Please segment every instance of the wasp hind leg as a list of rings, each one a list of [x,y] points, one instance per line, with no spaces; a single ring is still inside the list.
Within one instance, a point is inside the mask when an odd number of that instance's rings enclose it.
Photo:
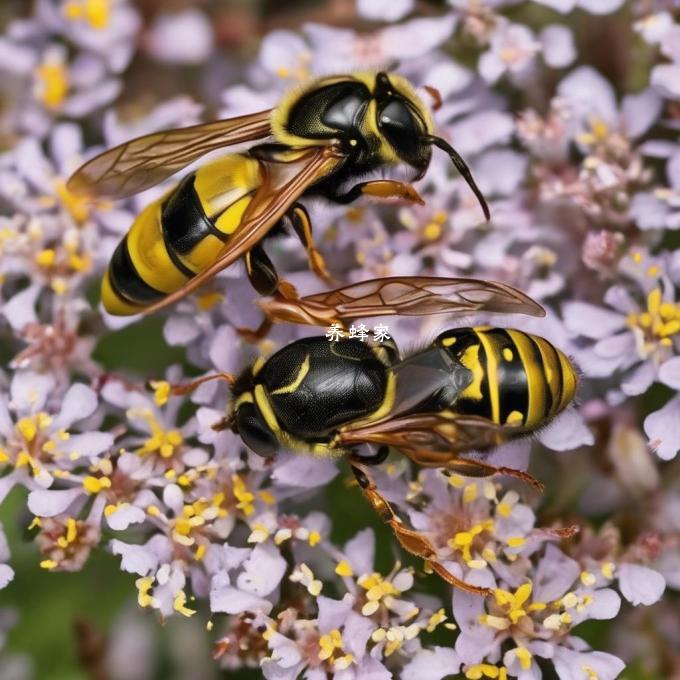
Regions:
[[[541,482],[527,472],[502,466],[496,466],[476,460],[460,458],[450,453],[426,451],[412,451],[404,450],[405,454],[417,465],[421,467],[434,467],[443,468],[446,473],[456,473],[467,477],[482,478],[497,475],[506,475],[520,480],[541,492],[544,488]]]
[[[364,495],[374,510],[380,517],[392,530],[400,544],[406,551],[423,559],[425,563],[443,579],[452,585],[466,591],[485,596],[492,593],[489,589],[470,584],[452,574],[438,562],[435,547],[422,533],[406,528],[388,501],[381,495],[373,481],[362,464],[362,459],[356,456],[350,456],[350,462],[351,468]]]

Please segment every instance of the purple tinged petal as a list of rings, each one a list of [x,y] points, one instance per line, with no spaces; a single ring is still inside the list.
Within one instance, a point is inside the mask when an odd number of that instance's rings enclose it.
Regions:
[[[157,569],[159,562],[158,557],[153,550],[146,546],[129,544],[113,538],[109,545],[113,554],[121,557],[121,569],[126,572],[145,576],[153,572]]]
[[[601,15],[609,14],[619,9],[623,4],[624,0],[578,0],[579,6],[592,14]]]
[[[139,507],[129,504],[124,504],[119,506],[112,512],[106,515],[106,521],[110,528],[117,531],[123,531],[133,524],[139,524],[145,521],[146,517],[146,513]]]
[[[82,383],[78,383],[71,386],[64,396],[59,414],[54,419],[51,426],[53,431],[61,429],[68,429],[72,424],[88,417],[94,413],[98,404],[96,392]]]
[[[622,105],[622,115],[627,135],[632,138],[636,138],[642,136],[655,123],[661,112],[662,108],[662,100],[652,89],[648,88],[638,94],[628,95],[623,98]]]
[[[594,442],[594,435],[587,426],[583,418],[575,408],[570,407],[559,415],[542,430],[538,434],[538,439],[546,446],[555,451],[569,451],[582,446],[591,446]]]
[[[339,473],[334,461],[296,455],[292,455],[290,459],[275,468],[272,477],[278,484],[301,488],[311,488],[325,485],[329,482]]]
[[[622,594],[632,605],[651,605],[658,601],[662,596],[666,586],[665,579],[659,572],[647,567],[640,565],[626,563],[620,565],[617,571],[619,587]]]
[[[557,24],[552,24],[547,26],[540,32],[539,37],[543,47],[543,56],[546,63],[553,68],[563,68],[571,64],[576,59],[576,50],[572,32],[568,27]]]
[[[586,121],[595,116],[610,124],[615,124],[618,114],[615,92],[610,82],[603,77],[600,73],[590,66],[582,66],[575,69],[559,83],[557,90],[558,95],[576,107],[576,113]]]
[[[317,619],[319,631],[324,635],[334,629],[339,629],[343,626],[352,607],[354,602],[353,596],[348,593],[344,596],[342,600],[338,600],[322,596],[317,597],[318,615]]]
[[[653,382],[656,376],[656,368],[652,361],[646,361],[641,364],[621,382],[621,389],[626,395],[633,396],[645,393]]]
[[[368,20],[384,22],[392,22],[400,20],[412,11],[415,4],[414,0],[357,0],[357,10],[360,16]]]
[[[38,284],[33,284],[15,295],[2,306],[2,313],[12,327],[14,331],[21,331],[27,324],[36,323],[37,321],[35,306],[37,299],[42,290],[42,286]]]
[[[604,338],[596,343],[593,349],[596,355],[605,359],[619,357],[624,354],[629,354],[635,350],[635,340],[633,334],[627,330],[623,332]]]
[[[644,422],[644,430],[648,437],[651,446],[659,457],[665,460],[669,460],[675,457],[680,448],[680,396],[676,396],[659,410],[647,416]]]
[[[404,667],[401,674],[402,680],[441,680],[447,676],[456,674],[460,672],[461,661],[457,654],[453,649],[444,647],[435,646],[431,649],[424,649],[417,653],[413,659]]]
[[[261,597],[267,596],[277,588],[286,570],[287,565],[286,561],[280,554],[277,548],[270,544],[257,544],[253,550],[250,556],[243,564],[243,572],[237,577],[237,585],[240,589]]]
[[[499,111],[488,110],[473,113],[450,127],[452,142],[461,155],[475,154],[497,144],[504,144],[510,140],[514,132],[515,126],[513,118],[509,114]]]
[[[562,646],[557,646],[553,657],[553,661],[559,680],[583,680],[585,676],[583,666],[590,667],[597,673],[598,680],[615,680],[626,665],[616,656],[602,652],[578,652]]]
[[[575,334],[588,338],[599,340],[617,333],[625,326],[625,317],[621,314],[584,302],[577,301],[565,303],[563,310],[563,319],[568,330]]]
[[[0,564],[0,590],[7,586],[13,579],[15,573],[13,569],[9,565],[5,564]]]
[[[565,14],[572,11],[576,4],[576,0],[535,0],[536,3],[546,6],[559,12]]]
[[[663,64],[653,67],[651,74],[651,84],[657,88],[663,96],[675,99],[680,99],[680,64]]]
[[[533,599],[540,602],[548,602],[559,599],[569,590],[580,575],[581,569],[578,563],[564,554],[554,545],[548,543],[544,555],[539,562],[534,579],[534,590]]]
[[[84,495],[83,489],[79,487],[77,488],[62,490],[37,490],[29,493],[27,502],[29,510],[35,515],[41,517],[53,517],[65,512],[75,500]]]
[[[352,611],[348,614],[343,633],[343,641],[346,648],[354,655],[356,659],[362,659],[366,653],[366,646],[372,634],[377,627],[376,623],[371,619]]]
[[[659,381],[676,390],[680,390],[680,357],[675,357],[670,359],[662,364],[659,369],[658,376]]]
[[[621,604],[621,600],[618,594],[612,588],[604,588],[592,592],[592,602],[584,612],[586,619],[606,620],[614,618],[619,612]]]
[[[394,676],[379,660],[370,656],[365,656],[358,664],[356,668],[356,674],[351,680],[391,680]],[[334,677],[339,680],[338,673]],[[325,680],[325,677],[319,679]],[[350,667],[349,672],[353,668]]]
[[[351,566],[356,575],[369,574],[373,572],[375,555],[375,537],[372,529],[367,528],[362,530],[346,543],[344,551]]]
[[[386,28],[378,34],[384,53],[384,57],[402,60],[417,58],[426,54],[447,40],[453,32],[457,23],[457,18],[453,13],[433,18],[423,18],[413,19],[404,23]]]
[[[245,592],[233,587],[227,586],[220,588],[211,590],[210,595],[210,607],[211,611],[216,613],[220,612],[230,614],[239,614],[246,611],[261,611],[268,614],[273,607],[272,603],[253,594]]]
[[[152,57],[163,62],[174,64],[199,64],[207,60],[213,51],[214,41],[214,34],[212,25],[205,13],[196,8],[187,8],[186,10],[158,15],[146,35],[146,46]]]
[[[680,191],[680,150],[678,150],[669,158],[666,168],[666,173],[671,187],[677,191]]]

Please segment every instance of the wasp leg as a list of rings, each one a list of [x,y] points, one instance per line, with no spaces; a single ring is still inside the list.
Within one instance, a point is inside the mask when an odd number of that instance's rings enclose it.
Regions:
[[[262,295],[273,295],[277,290],[279,286],[279,278],[273,264],[261,244],[258,244],[247,252],[244,257],[246,266],[247,274],[251,284],[256,291]]]
[[[308,212],[301,204],[296,203],[289,212],[288,216],[298,237],[305,248],[306,248],[310,267],[317,277],[326,283],[331,284],[333,280],[328,271],[324,258],[318,250],[315,245],[312,234],[312,227]]]
[[[379,198],[396,198],[401,199],[409,203],[425,204],[423,199],[412,185],[393,180],[374,180],[360,183],[354,186],[345,193],[328,196],[329,199],[342,204],[351,203],[362,195],[371,196]]]
[[[389,454],[389,447],[385,445],[380,445],[374,455],[366,456],[358,456],[357,454],[357,459],[361,461],[361,463],[366,465],[375,466],[382,464],[387,458]]]
[[[375,484],[361,464],[361,460],[355,456],[350,456],[350,464],[353,472],[364,495],[374,510],[381,518],[391,528],[400,544],[406,551],[423,559],[427,566],[431,567],[439,576],[452,585],[466,591],[482,595],[488,595],[492,593],[489,589],[472,585],[453,575],[437,561],[436,550],[430,541],[422,534],[413,530],[406,528],[390,504],[379,492]]]
[[[544,488],[541,482],[527,472],[501,466],[495,466],[480,461],[460,458],[451,453],[430,451],[411,451],[404,449],[404,453],[416,464],[422,467],[438,467],[445,468],[445,472],[454,473],[469,477],[487,477],[495,475],[507,475],[518,479],[542,492]]]
[[[204,383],[216,380],[222,380],[227,382],[230,386],[234,384],[236,378],[234,375],[226,373],[217,373],[202,377],[188,383],[169,385],[164,389],[169,389],[169,394],[176,396],[185,395],[190,393]],[[163,381],[152,381],[148,383],[150,388],[156,390],[163,390],[167,383]]]

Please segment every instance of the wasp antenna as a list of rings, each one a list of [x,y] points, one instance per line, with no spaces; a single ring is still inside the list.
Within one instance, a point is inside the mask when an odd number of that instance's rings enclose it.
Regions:
[[[442,138],[430,135],[425,135],[423,139],[426,143],[433,144],[448,154],[456,168],[465,180],[477,198],[484,213],[486,220],[490,221],[490,211],[487,203],[482,193],[476,183],[467,164],[454,148]]]

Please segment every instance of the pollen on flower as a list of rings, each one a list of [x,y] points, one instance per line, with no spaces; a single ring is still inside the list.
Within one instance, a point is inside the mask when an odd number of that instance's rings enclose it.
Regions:
[[[501,680],[507,680],[507,670],[504,666],[500,668],[491,664],[482,663],[470,666],[465,672],[465,677],[469,680],[482,680],[483,678],[487,678]]]
[[[83,20],[88,22],[91,27],[96,30],[103,30],[109,25],[111,12],[110,5],[111,0],[69,0],[63,7],[64,16],[71,21]]]
[[[351,577],[354,573],[352,568],[350,564],[347,560],[341,560],[337,565],[335,569],[335,573],[341,576],[346,577]]]
[[[193,610],[186,607],[187,598],[186,593],[181,589],[176,595],[173,602],[173,609],[184,616],[189,617],[193,616],[196,612],[196,610]]]
[[[61,53],[54,50],[50,50],[35,71],[36,83],[35,93],[38,99],[49,109],[56,110],[60,108],[67,96],[70,84],[70,78],[67,67],[64,63]]]

